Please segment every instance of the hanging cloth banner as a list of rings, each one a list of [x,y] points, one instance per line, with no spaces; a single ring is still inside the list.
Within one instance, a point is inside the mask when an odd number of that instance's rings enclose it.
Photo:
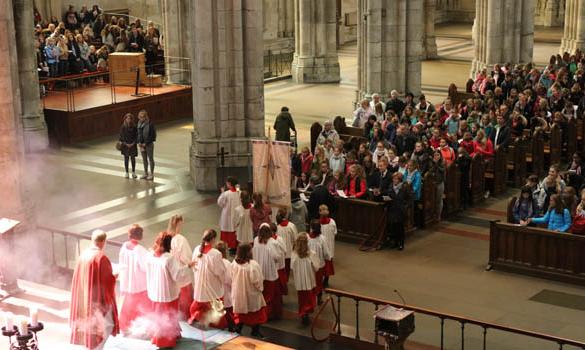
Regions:
[[[253,172],[253,183],[254,191],[261,193],[265,201],[274,206],[279,206],[290,207],[290,179],[291,175],[290,160],[290,143],[286,142],[259,140],[252,140]]]

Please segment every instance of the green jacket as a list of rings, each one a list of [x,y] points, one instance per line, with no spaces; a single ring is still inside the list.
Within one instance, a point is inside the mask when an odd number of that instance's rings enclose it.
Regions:
[[[285,141],[290,142],[290,131],[291,129],[296,132],[295,125],[291,115],[289,112],[281,112],[276,119],[273,127],[276,132],[276,141]]]

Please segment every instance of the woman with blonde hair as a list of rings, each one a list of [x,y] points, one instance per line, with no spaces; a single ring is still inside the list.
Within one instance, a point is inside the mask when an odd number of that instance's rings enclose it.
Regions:
[[[319,171],[321,163],[327,160],[324,147],[320,145],[316,145],[313,156],[311,169],[314,170]]]
[[[310,324],[309,314],[313,312],[317,304],[316,295],[314,291],[316,284],[315,274],[319,269],[318,265],[319,263],[315,253],[309,249],[307,234],[302,234],[297,237],[294,247],[294,250],[291,255],[291,269],[293,272],[295,288],[297,290],[298,308],[298,314],[301,318],[303,324],[306,325]]]
[[[172,237],[170,254],[174,257],[183,265],[187,265],[191,262],[192,250],[188,241],[181,233],[182,228],[184,221],[183,217],[180,215],[173,215],[169,221],[166,232]],[[183,284],[180,286],[179,309],[181,318],[185,320],[190,316],[190,308],[193,301],[193,274],[190,274],[189,278],[184,280]]]

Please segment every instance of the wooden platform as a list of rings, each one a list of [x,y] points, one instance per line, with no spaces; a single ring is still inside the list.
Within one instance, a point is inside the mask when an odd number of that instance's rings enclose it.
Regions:
[[[109,85],[105,85],[76,90],[69,98],[66,93],[54,93],[44,98],[44,112],[48,128],[51,146],[56,147],[62,146],[118,134],[120,129],[123,117],[127,113],[132,113],[136,115],[141,109],[146,109],[155,124],[184,118],[192,118],[192,90],[189,86],[169,85],[158,87],[141,87],[140,91],[152,95],[143,97],[132,96],[134,89],[130,87],[116,87],[112,89]],[[72,98],[74,107],[72,108]]]

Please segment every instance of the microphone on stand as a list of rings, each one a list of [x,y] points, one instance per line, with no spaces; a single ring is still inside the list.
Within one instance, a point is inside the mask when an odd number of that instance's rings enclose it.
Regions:
[[[400,298],[403,304],[403,309],[406,305],[406,302],[402,295],[401,294],[397,289],[394,289],[394,293],[396,293]]]

